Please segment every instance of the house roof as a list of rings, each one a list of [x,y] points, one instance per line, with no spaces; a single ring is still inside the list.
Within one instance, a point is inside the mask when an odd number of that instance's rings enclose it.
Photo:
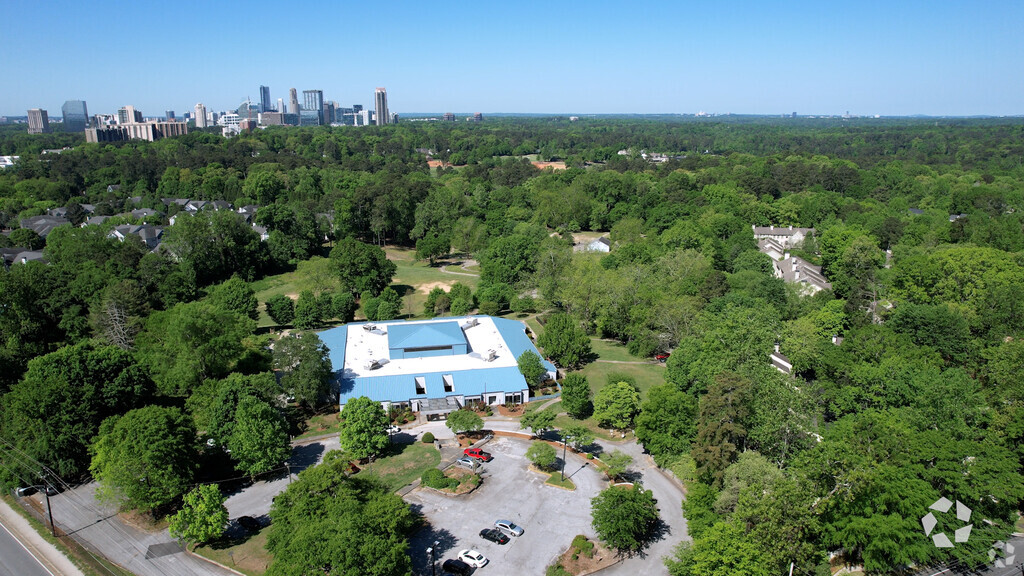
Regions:
[[[798,234],[814,233],[814,228],[803,228],[790,226],[786,227],[782,226],[778,227],[772,226],[766,227],[752,226],[753,234],[757,237],[764,235],[785,236],[790,236]]]
[[[403,349],[452,346],[466,344],[466,337],[457,321],[450,321],[425,324],[393,324],[389,326],[387,334],[389,349]]]

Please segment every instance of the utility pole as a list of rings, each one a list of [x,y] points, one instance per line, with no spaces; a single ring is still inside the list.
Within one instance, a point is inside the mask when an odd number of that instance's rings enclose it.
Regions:
[[[563,442],[563,455],[561,471],[561,479],[563,482],[565,478],[564,473],[566,463],[567,447],[567,438],[565,434],[564,429],[561,433]]]
[[[55,525],[53,519],[51,505],[49,496],[50,484],[47,482],[44,474],[40,472],[40,477],[43,482],[42,486],[46,502],[48,516],[51,529],[51,534],[56,537]]]

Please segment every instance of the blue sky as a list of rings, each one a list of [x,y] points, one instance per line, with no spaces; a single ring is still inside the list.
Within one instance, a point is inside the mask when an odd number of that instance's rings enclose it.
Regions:
[[[129,103],[150,117],[169,109],[184,112],[200,101],[215,110],[234,108],[247,97],[258,100],[260,84],[270,85],[272,98],[287,98],[288,88],[322,90],[327,100],[372,106],[374,87],[387,87],[391,112],[660,113],[843,114],[1024,115],[1024,4],[1021,0],[848,2],[804,1],[532,2],[298,2],[253,0],[247,3],[5,0],[0,11],[0,114],[21,115],[30,107],[43,107],[57,118],[66,99],[86,99],[90,113],[112,113]]]

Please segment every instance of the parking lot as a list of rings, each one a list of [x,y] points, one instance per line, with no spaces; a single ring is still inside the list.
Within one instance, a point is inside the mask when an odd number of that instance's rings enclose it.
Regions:
[[[445,559],[455,558],[461,549],[476,549],[491,561],[476,573],[492,576],[531,574],[543,574],[545,567],[567,548],[575,535],[582,534],[593,537],[590,500],[607,485],[602,474],[580,457],[569,454],[566,472],[577,486],[575,492],[543,484],[546,477],[530,471],[525,453],[531,442],[507,437],[496,437],[483,447],[494,455],[494,460],[483,465],[481,486],[472,493],[461,496],[447,495],[422,487],[410,492],[405,498],[430,524],[412,537],[409,550],[416,575],[431,575],[430,558],[425,551],[437,541],[434,558],[437,563],[437,574],[441,574],[440,565]],[[523,535],[502,546],[479,538],[480,530],[491,527],[498,518],[511,520],[525,529]]]

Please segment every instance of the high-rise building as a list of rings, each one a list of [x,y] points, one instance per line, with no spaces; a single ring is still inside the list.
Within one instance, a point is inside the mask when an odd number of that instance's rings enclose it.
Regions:
[[[50,133],[51,131],[48,120],[48,114],[46,110],[38,109],[30,109],[28,112],[28,133],[31,134]]]
[[[259,112],[264,112],[271,111],[272,102],[270,95],[270,87],[261,85],[260,88],[260,105]]]
[[[165,110],[165,119],[169,121],[172,121],[176,119],[175,116],[175,111],[171,110],[167,110],[166,112]]]
[[[68,132],[83,132],[88,126],[88,115],[85,101],[73,100],[67,100],[62,107],[64,130]]]
[[[443,121],[448,122],[455,122],[456,120],[455,114],[451,112],[447,112],[443,114]]]
[[[378,87],[375,91],[375,109],[376,123],[378,126],[388,124],[390,121],[390,115],[388,111],[386,89],[382,87]]]
[[[202,103],[197,103],[194,108],[195,110],[195,122],[196,128],[208,128],[206,108]]]
[[[289,92],[290,98],[289,108],[288,112],[295,115],[299,115],[300,109],[299,104],[297,96],[297,92],[295,88],[291,88]]]
[[[325,124],[323,115],[324,111],[324,107],[323,94],[321,90],[303,90],[304,100],[302,110],[300,114],[300,121],[301,125],[321,125]],[[314,112],[316,119],[314,124],[313,118]]]
[[[118,124],[141,123],[143,119],[142,113],[134,108],[134,106],[129,105],[118,109]]]
[[[478,112],[475,112],[473,116],[473,121],[478,122],[482,122],[483,118],[482,113]]]
[[[284,105],[284,101],[283,98],[278,98],[277,101],[277,106],[276,111],[282,114],[287,113],[287,110]]]

